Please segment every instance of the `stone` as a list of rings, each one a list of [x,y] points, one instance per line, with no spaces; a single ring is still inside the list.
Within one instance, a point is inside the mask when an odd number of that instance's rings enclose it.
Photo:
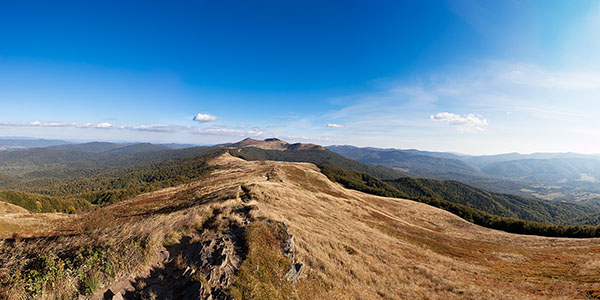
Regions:
[[[289,281],[291,281],[293,285],[295,285],[299,279],[302,274],[304,269],[304,265],[301,263],[296,263],[291,266],[289,271],[285,274],[285,278]]]
[[[124,299],[120,292],[117,292],[112,298],[112,300],[124,300]]]

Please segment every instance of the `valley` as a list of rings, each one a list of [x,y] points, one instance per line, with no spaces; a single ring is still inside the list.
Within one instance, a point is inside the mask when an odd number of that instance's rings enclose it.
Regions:
[[[366,164],[379,165],[394,169],[409,177],[422,177],[446,180],[454,180],[494,192],[514,194],[548,200],[580,203],[595,206],[600,205],[600,189],[596,181],[600,176],[600,157],[596,155],[586,155],[574,153],[536,153],[527,155],[516,153],[477,156],[461,155],[452,153],[411,150],[367,148],[360,148],[352,146],[327,146],[328,149],[349,158]]]

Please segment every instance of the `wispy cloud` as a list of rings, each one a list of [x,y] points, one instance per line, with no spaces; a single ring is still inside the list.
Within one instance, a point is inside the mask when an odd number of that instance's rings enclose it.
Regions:
[[[532,88],[540,88],[556,90],[596,90],[600,89],[600,74],[586,71],[548,71],[534,65],[528,64],[502,64],[497,67],[501,68],[496,75],[496,80]]]
[[[344,128],[344,126],[340,124],[333,123],[329,123],[325,125],[325,127],[332,128]]]
[[[62,122],[47,122],[34,121],[30,122],[0,122],[0,126],[9,127],[63,127],[86,128],[90,128],[107,129],[116,128],[112,124],[108,123],[84,123]]]
[[[248,130],[224,128],[222,126],[218,126],[207,128],[201,128],[193,126],[179,125],[152,124],[148,125],[146,124],[130,126],[131,125],[115,125],[108,123],[86,123],[64,122],[45,122],[34,121],[30,122],[0,122],[0,126],[5,127],[44,127],[48,128],[59,127],[65,127],[85,129],[118,130],[171,133],[182,132],[196,134],[204,134],[230,136],[256,136],[254,137],[268,136],[268,133],[257,127]]]
[[[344,98],[336,98],[336,103],[347,105],[314,119],[313,123],[325,132],[322,125],[332,120],[350,130],[331,132],[330,136],[338,143],[370,145],[385,147],[411,147],[470,153],[475,145],[478,151],[493,153],[500,151],[520,151],[525,152],[572,149],[569,151],[590,152],[592,148],[584,149],[571,142],[573,149],[566,147],[560,141],[579,139],[574,134],[565,132],[565,128],[582,128],[598,130],[597,113],[600,109],[599,95],[600,89],[600,72],[590,69],[544,67],[530,63],[476,60],[457,66],[449,66],[431,73],[401,81],[379,81],[375,92],[348,96]],[[497,140],[506,140],[502,150],[497,147]],[[594,145],[592,150],[600,153],[600,145]],[[461,133],[483,133],[475,135]]]
[[[217,119],[216,116],[211,115],[203,113],[198,113],[198,114],[194,116],[193,120],[199,122],[209,122],[214,121]]]
[[[485,130],[485,126],[488,126],[488,121],[473,114],[469,114],[462,116],[457,114],[446,112],[441,112],[430,116],[430,119],[436,122],[441,122],[446,123],[457,128],[461,132],[481,132]]]

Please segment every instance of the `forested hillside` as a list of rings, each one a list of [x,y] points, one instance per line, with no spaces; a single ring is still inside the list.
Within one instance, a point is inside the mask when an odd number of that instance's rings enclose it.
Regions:
[[[0,174],[8,175],[16,178],[49,177],[66,176],[71,171],[78,172],[82,170],[120,168],[146,163],[159,161],[167,159],[183,157],[206,152],[216,149],[218,147],[195,147],[180,149],[171,149],[164,146],[148,146],[144,144],[137,144],[118,149],[97,153],[89,150],[84,151],[43,148],[36,148],[24,150],[0,152]]]
[[[29,203],[23,206],[31,210],[30,202],[38,200],[41,195],[53,196],[43,201],[53,200],[55,204],[50,206],[46,205],[44,211],[63,211],[64,205],[55,202],[60,200],[66,203],[71,203],[72,199],[85,199],[88,203],[97,204],[111,203],[145,192],[186,182],[198,178],[207,174],[211,169],[205,162],[223,151],[214,149],[211,153],[209,147],[200,149],[174,150],[174,153],[163,153],[159,156],[167,158],[156,162],[151,162],[128,166],[131,162],[120,168],[100,168],[60,169],[29,173],[20,178],[4,177],[9,180],[0,180],[0,190],[13,190],[42,195],[24,194],[19,201],[7,201],[16,204]],[[183,157],[168,158],[169,157],[178,155]],[[145,160],[143,156],[135,160]],[[198,152],[199,154],[185,155]],[[153,159],[153,155],[148,155]]]
[[[407,175],[414,176],[440,178],[449,179],[457,176],[464,177],[486,177],[486,174],[482,172],[476,167],[459,159],[459,156],[447,153],[442,153],[389,149],[360,148],[349,146],[330,146],[328,149],[346,157],[366,164],[381,165],[401,171]]]

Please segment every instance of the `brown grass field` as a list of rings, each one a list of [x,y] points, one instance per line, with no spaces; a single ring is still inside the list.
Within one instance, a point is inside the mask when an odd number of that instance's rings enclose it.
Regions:
[[[110,257],[112,264],[120,267],[111,269],[110,276],[102,275],[89,297],[99,299],[106,289],[123,292],[141,288],[140,281],[165,263],[164,250],[190,241],[207,239],[207,230],[214,234],[263,220],[283,221],[294,238],[297,260],[306,265],[305,271],[295,287],[280,283],[260,282],[262,276],[237,275],[232,282],[264,287],[264,293],[253,295],[254,299],[566,299],[588,299],[600,296],[600,239],[551,238],[510,234],[473,225],[445,211],[409,200],[380,197],[346,189],[330,181],[313,164],[264,161],[248,162],[225,154],[211,162],[220,167],[202,180],[142,195],[80,215],[29,214],[14,208],[3,211],[0,217],[0,251],[0,282],[9,277],[36,253],[59,253],[89,245],[114,245],[115,255]],[[74,284],[74,275],[66,275],[65,279],[57,281],[52,288],[46,285],[38,299],[67,299],[82,290]],[[7,299],[20,299],[26,282],[14,281],[0,288]],[[149,240],[142,250],[122,246],[141,239]],[[256,270],[266,263],[256,259]],[[242,264],[243,270],[254,270]],[[81,269],[82,275],[92,270]],[[284,295],[276,289],[285,289]]]

